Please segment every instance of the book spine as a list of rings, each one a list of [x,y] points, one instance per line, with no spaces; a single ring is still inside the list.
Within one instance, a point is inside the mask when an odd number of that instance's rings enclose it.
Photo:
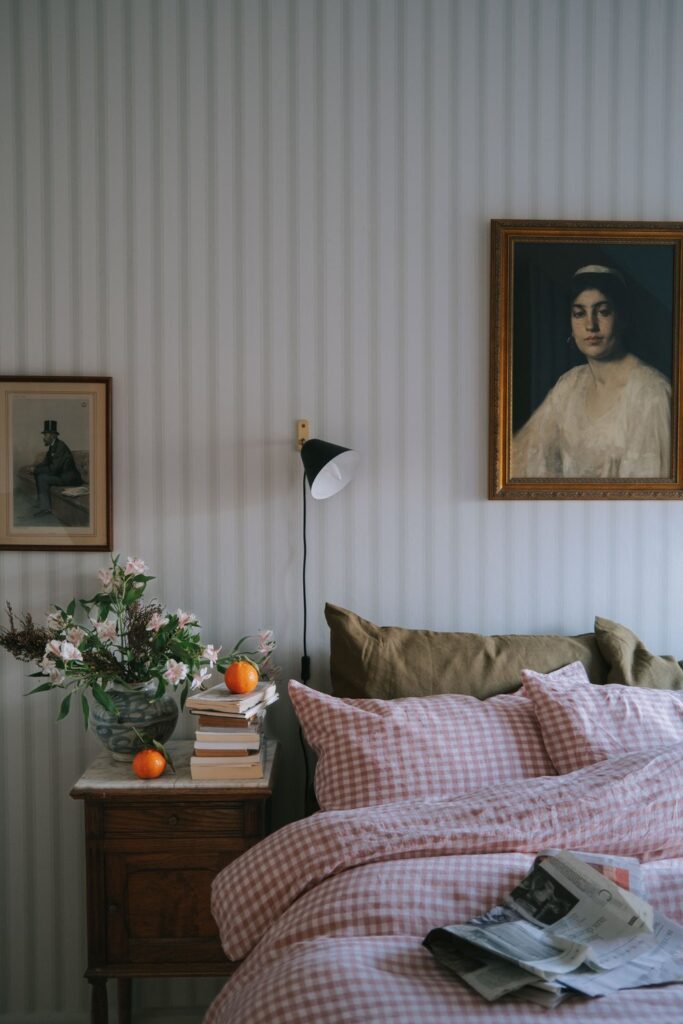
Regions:
[[[251,768],[226,770],[222,767],[207,766],[207,768],[200,766],[193,766],[191,769],[191,778],[195,780],[224,780],[228,781],[233,780],[238,781],[248,779],[258,780],[264,778],[263,773],[259,765],[253,769]]]
[[[231,750],[227,750],[224,748],[198,748],[195,746],[192,756],[213,758],[222,757],[239,757],[252,758],[254,753],[253,749],[246,748]]]
[[[249,728],[253,728],[257,725],[253,717],[250,719],[244,716],[223,714],[219,713],[209,714],[200,713],[193,711],[189,712],[196,718],[199,726],[212,726],[222,728],[228,727],[238,729]]]
[[[251,743],[260,744],[261,732],[257,730],[249,730],[200,726],[195,731],[196,739],[202,741],[212,741],[218,743],[232,743],[236,745],[243,745],[247,743]]]

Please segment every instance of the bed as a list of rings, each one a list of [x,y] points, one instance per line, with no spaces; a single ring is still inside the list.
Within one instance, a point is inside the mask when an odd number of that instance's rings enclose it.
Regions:
[[[637,989],[596,1000],[575,995],[553,1011],[511,998],[490,1005],[435,961],[421,943],[431,928],[471,918],[500,902],[529,869],[537,850],[551,847],[636,856],[642,861],[648,899],[665,915],[683,923],[683,670],[677,660],[651,655],[633,634],[609,620],[596,620],[596,632],[577,638],[486,637],[405,630],[396,635],[334,607],[327,612],[332,631],[333,696],[290,682],[291,701],[317,759],[315,782],[320,811],[279,830],[224,869],[214,882],[212,906],[227,957],[243,962],[209,1007],[204,1024],[409,1024],[446,1022],[503,1024],[538,1020],[550,1013],[557,1021],[679,1024],[683,1019],[683,984]]]

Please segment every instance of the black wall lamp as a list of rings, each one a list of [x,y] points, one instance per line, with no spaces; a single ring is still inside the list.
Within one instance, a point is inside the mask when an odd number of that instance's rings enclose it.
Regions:
[[[333,496],[345,487],[353,477],[359,461],[359,456],[357,452],[317,438],[309,439],[309,424],[307,420],[298,420],[297,425],[297,449],[300,453],[304,469],[303,480],[303,563],[302,579],[303,599],[303,654],[301,664],[301,681],[307,684],[310,678],[310,660],[307,650],[307,610],[306,577],[307,543],[306,538],[306,481],[308,481],[311,495],[314,499],[323,500]]]

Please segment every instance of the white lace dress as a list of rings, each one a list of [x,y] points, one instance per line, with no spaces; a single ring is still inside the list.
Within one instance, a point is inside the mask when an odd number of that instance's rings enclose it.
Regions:
[[[671,384],[662,373],[633,357],[635,361],[619,400],[613,407],[597,418],[592,418],[587,411],[586,401],[592,372],[587,364],[564,373],[528,421],[512,438],[511,473],[513,479],[530,477],[661,478],[670,476],[671,431]]]

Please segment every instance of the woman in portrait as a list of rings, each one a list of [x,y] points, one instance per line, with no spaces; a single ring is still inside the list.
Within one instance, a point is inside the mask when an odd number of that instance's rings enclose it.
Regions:
[[[638,358],[628,349],[629,313],[628,291],[622,273],[608,266],[590,265],[579,268],[572,278],[569,298],[570,338],[587,361],[563,374],[520,430],[511,439],[511,477],[663,478],[671,474],[671,386],[669,380],[659,371]]]

